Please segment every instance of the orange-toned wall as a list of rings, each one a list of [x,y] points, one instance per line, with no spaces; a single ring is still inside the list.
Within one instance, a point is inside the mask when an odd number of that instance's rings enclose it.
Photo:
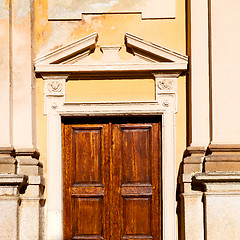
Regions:
[[[48,21],[48,0],[35,0],[35,56],[38,57],[51,51],[95,32],[99,34],[98,47],[102,45],[120,45],[123,47],[121,55],[124,59],[124,36],[126,32],[131,33],[140,37],[147,41],[150,41],[186,55],[185,12],[185,0],[176,0],[176,19],[166,19],[142,20],[140,14],[116,14],[90,15],[83,15],[83,20],[77,21]],[[178,111],[176,115],[176,139],[177,143],[176,147],[177,153],[176,158],[177,162],[176,169],[177,174],[186,144],[186,78],[181,76],[178,80]],[[43,79],[36,79],[37,89],[37,145],[41,154],[41,159],[44,163],[45,178],[46,177],[47,167],[47,120],[43,113],[44,98],[43,93]],[[100,93],[104,85],[99,84],[98,90]],[[78,89],[79,94],[84,90]],[[95,59],[100,57],[96,54]],[[115,101],[121,100],[116,97]],[[134,99],[132,95],[130,101]]]

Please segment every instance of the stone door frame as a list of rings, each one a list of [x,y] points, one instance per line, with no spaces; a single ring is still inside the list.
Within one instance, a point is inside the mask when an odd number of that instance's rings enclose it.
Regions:
[[[176,202],[175,198],[176,192],[176,185],[175,142],[175,123],[176,101],[176,91],[163,90],[158,87],[160,81],[169,81],[169,78],[159,80],[159,74],[156,82],[157,100],[153,102],[123,103],[91,103],[87,104],[81,103],[64,103],[63,96],[61,97],[56,95],[52,96],[45,94],[45,112],[47,115],[47,197],[47,223],[48,228],[47,239],[62,239],[62,233],[63,229],[62,222],[62,190],[63,186],[62,179],[62,127],[61,117],[99,116],[137,116],[142,115],[151,116],[162,115],[162,202],[162,229],[163,239],[176,239]],[[172,80],[176,86],[177,80],[174,76]],[[45,86],[52,80],[45,80]]]
[[[99,61],[93,61],[89,56],[92,50],[96,45],[98,35],[95,33],[88,36],[45,55],[35,60],[35,72],[41,75],[44,81],[44,110],[47,117],[47,240],[63,239],[63,223],[62,212],[63,200],[62,191],[63,187],[62,180],[62,124],[61,117],[102,116],[137,116],[141,115],[152,116],[161,115],[162,119],[162,218],[162,239],[167,240],[172,240],[176,239],[176,147],[175,114],[177,110],[177,79],[182,72],[187,70],[188,57],[161,46],[145,41],[138,37],[128,33],[125,36],[126,49],[130,48],[133,53],[133,57],[130,61],[121,60],[118,55],[119,47],[113,46],[107,46],[103,48],[103,58]],[[93,79],[96,74],[102,74],[102,73],[122,76],[123,72],[128,74],[124,76],[138,76],[145,73],[149,74],[155,81],[155,100],[143,102],[106,102],[86,103],[87,102],[72,103],[66,102],[65,86],[67,80],[70,75],[82,74],[89,76],[89,80]]]

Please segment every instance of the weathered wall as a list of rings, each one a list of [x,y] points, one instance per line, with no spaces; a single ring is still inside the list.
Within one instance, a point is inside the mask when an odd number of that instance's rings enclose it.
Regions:
[[[125,32],[128,32],[143,38],[145,40],[153,42],[184,54],[186,53],[185,24],[185,1],[179,0],[176,1],[176,19],[164,19],[142,20],[141,14],[114,14],[92,15],[83,15],[83,19],[78,21],[48,21],[48,5],[47,0],[35,0],[35,36],[36,58],[51,51],[95,32],[99,33],[98,45],[121,45],[122,49],[119,54],[123,59],[129,57],[125,54],[124,39]],[[177,159],[176,174],[186,146],[186,95],[185,89],[186,83],[185,77],[178,78],[178,112],[176,115]],[[43,79],[37,79],[37,146],[41,153],[41,158],[44,162],[45,175],[47,170],[46,155],[46,118],[43,114]],[[98,48],[93,58],[97,60],[102,56]],[[79,89],[74,87],[75,92],[86,94],[80,84]],[[124,89],[124,84],[119,82],[113,87]],[[129,92],[134,92],[134,86],[125,85]],[[134,97],[131,93],[129,100],[139,100],[139,96]],[[98,88],[98,92],[104,91],[104,83],[101,87],[99,83]],[[145,99],[149,98],[149,91],[141,96]],[[122,100],[122,97],[118,98],[115,96],[115,100]],[[126,95],[123,100],[127,100]],[[99,96],[95,98],[99,100]]]

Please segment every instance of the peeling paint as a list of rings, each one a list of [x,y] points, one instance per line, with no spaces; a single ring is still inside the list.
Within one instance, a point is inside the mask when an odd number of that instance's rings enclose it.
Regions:
[[[0,19],[3,19],[8,17],[9,13],[9,1],[7,0],[3,1],[5,0],[0,0]]]

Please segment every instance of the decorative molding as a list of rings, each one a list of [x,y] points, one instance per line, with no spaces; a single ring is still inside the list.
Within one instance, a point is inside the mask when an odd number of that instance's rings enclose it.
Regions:
[[[38,73],[50,74],[63,73],[83,73],[120,72],[147,72],[152,71],[157,72],[162,71],[166,72],[173,71],[178,75],[187,69],[188,57],[184,55],[163,47],[159,45],[145,41],[142,39],[129,33],[126,33],[125,40],[126,49],[132,49],[129,52],[133,58],[129,60],[123,60],[118,56],[119,46],[102,46],[103,56],[99,61],[93,60],[89,57],[90,49],[94,49],[96,47],[97,33],[95,33],[47,54],[35,60],[35,71]]]
[[[191,155],[205,155],[207,148],[202,146],[190,146],[188,147],[187,147],[186,151]]]
[[[0,147],[0,154],[12,154],[13,153],[14,149],[13,147]]]
[[[193,180],[195,180],[204,184],[206,183],[223,182],[240,182],[240,173],[234,172],[209,172],[207,173],[198,173],[194,175]]]
[[[160,90],[169,90],[173,89],[173,79],[161,79],[163,80],[158,80],[158,81],[157,85]]]
[[[239,152],[240,154],[240,144],[214,144],[212,142],[209,146],[209,150],[214,153],[217,152]]]
[[[63,89],[63,83],[62,83],[58,81],[52,81],[48,83],[48,88],[49,92],[54,92],[58,93],[62,91]]]
[[[39,64],[52,64],[61,63],[62,61],[66,61],[66,59],[72,58],[78,54],[80,54],[83,52],[90,52],[91,49],[95,48],[96,43],[98,38],[98,34],[97,33],[93,33],[72,43],[51,52],[45,55],[34,60],[35,66]]]
[[[13,155],[18,156],[30,156],[34,158],[37,158],[38,159],[40,155],[40,154],[37,148],[16,148],[14,152],[16,153]]]
[[[170,104],[168,100],[164,100],[166,101],[163,101],[162,105],[165,107],[169,107]]]
[[[188,61],[188,56],[181,54],[177,52],[151,42],[144,41],[143,39],[139,37],[129,33],[126,33],[125,38],[126,43],[126,47],[132,48],[133,52],[143,52],[147,55],[153,56],[154,55],[163,61],[163,60],[169,62],[187,63]]]
[[[42,73],[42,72],[55,74],[60,72],[61,73],[73,73],[92,74],[97,72],[102,73],[110,72],[114,73],[119,72],[131,72],[132,76],[136,72],[143,71],[141,72],[162,71],[172,71],[174,70],[180,72],[178,73],[184,72],[187,68],[187,63],[172,63],[168,62],[158,63],[152,64],[154,63],[147,63],[145,64],[141,62],[132,64],[126,63],[117,64],[115,63],[103,64],[91,63],[79,65],[66,65],[68,64],[62,65],[58,64],[44,65],[36,65],[35,70],[38,73]]]
[[[208,192],[220,192],[221,194],[225,192],[238,192],[239,195],[240,193],[240,173],[238,172],[223,172],[219,171],[217,172],[213,172],[199,173],[195,174],[192,178],[192,185],[197,189]]]
[[[53,21],[54,20],[80,20],[83,18],[83,14],[89,15],[90,14],[113,14],[111,13],[124,14],[137,13],[142,15],[142,19],[152,19],[171,18],[175,18],[175,0],[145,0],[141,1],[137,0],[132,0],[130,5],[126,0],[111,1],[101,0],[94,0],[90,1],[86,0],[71,0],[71,4],[60,0],[48,0],[48,19]]]
[[[19,196],[19,191],[27,186],[27,176],[23,175],[15,174],[0,174],[0,197],[8,197]]]
[[[23,175],[9,174],[1,174],[0,177],[0,186],[17,185],[26,184],[27,182],[27,176]]]
[[[69,75],[67,74],[46,75],[43,74],[43,78],[45,83],[44,90],[45,88],[44,92],[45,96],[65,96],[65,85],[66,79],[67,79]]]

